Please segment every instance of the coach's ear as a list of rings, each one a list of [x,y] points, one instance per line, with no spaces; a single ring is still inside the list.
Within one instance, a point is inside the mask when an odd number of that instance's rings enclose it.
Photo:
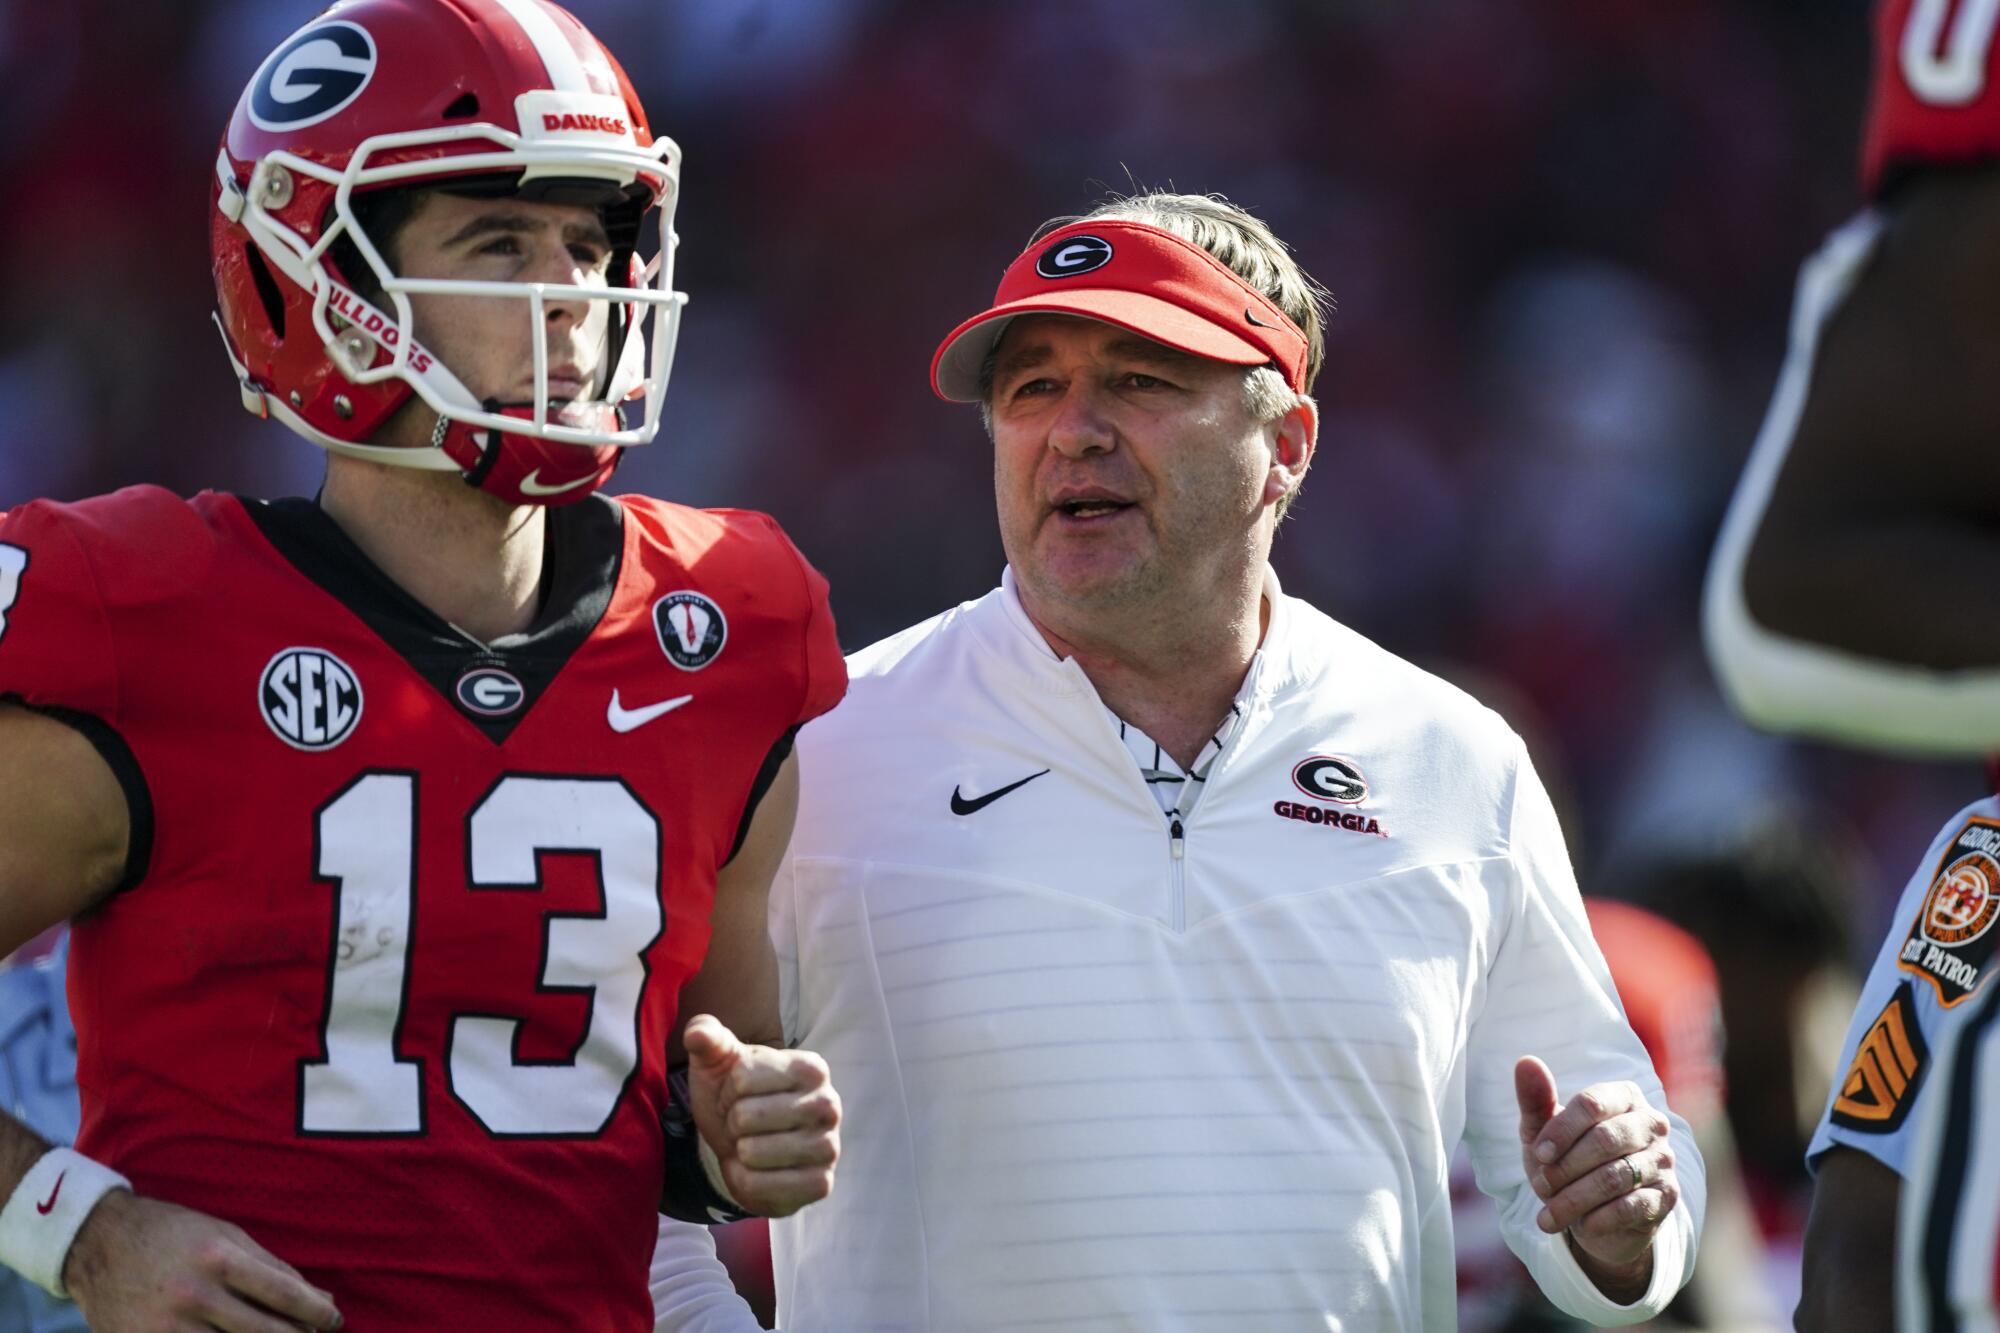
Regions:
[[[1316,450],[1318,420],[1316,404],[1311,398],[1302,395],[1291,409],[1267,425],[1273,459],[1267,475],[1264,496],[1266,503],[1285,504],[1300,489]]]

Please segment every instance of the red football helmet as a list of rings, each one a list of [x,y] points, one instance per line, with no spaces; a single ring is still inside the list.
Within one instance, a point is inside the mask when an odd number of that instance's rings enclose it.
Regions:
[[[577,19],[548,0],[342,0],[285,41],[263,62],[238,101],[217,159],[211,246],[223,336],[249,411],[276,418],[325,449],[400,466],[462,471],[469,482],[515,503],[564,503],[588,495],[608,479],[624,446],[648,442],[656,432],[684,296],[671,290],[680,151],[670,140],[655,138],[618,62]],[[359,217],[370,191],[422,185],[597,206],[611,241],[613,286],[401,279]],[[533,326],[535,387],[532,403],[481,402],[414,334],[412,293],[483,296],[518,301]],[[609,302],[608,375],[600,393],[571,403],[549,402],[548,300]],[[440,416],[429,448],[392,448],[365,443],[413,393]],[[659,251],[649,265],[637,257],[641,227],[656,219]],[[369,302],[365,291],[378,291],[391,310]],[[643,420],[626,419],[643,396]]]

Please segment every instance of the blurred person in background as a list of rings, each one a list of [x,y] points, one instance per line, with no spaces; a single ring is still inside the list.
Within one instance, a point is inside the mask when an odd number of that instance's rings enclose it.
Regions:
[[[1853,871],[1842,836],[1823,822],[1772,816],[1753,820],[1711,846],[1665,855],[1645,866],[1610,876],[1621,896],[1687,931],[1712,959],[1721,1007],[1721,1066],[1725,1132],[1765,1251],[1764,1280],[1780,1309],[1791,1310],[1799,1296],[1798,1265],[1812,1189],[1804,1152],[1824,1102],[1859,987],[1850,955]]]
[[[68,946],[65,930],[56,928],[34,938],[0,961],[0,1107],[51,1143],[68,1144],[75,1139],[80,1115],[76,1077],[76,1044],[64,992]],[[13,1333],[79,1333],[87,1327],[76,1305],[57,1299],[17,1273],[0,1268],[0,1328]]]
[[[1516,1249],[1557,1304],[1593,1323],[1630,1323],[1658,1312],[1689,1277],[1703,1198],[1701,1159],[1618,1006],[1586,922],[1552,810],[1517,737],[1472,700],[1283,593],[1266,563],[1279,518],[1302,484],[1318,437],[1311,387],[1323,349],[1320,292],[1263,222],[1216,198],[1148,193],[1047,225],[1005,272],[993,307],[954,329],[933,358],[933,387],[986,416],[1006,568],[1000,589],[857,654],[846,704],[800,736],[807,767],[798,832],[772,898],[789,1033],[837,1062],[852,1111],[838,1194],[772,1231],[781,1324],[794,1330],[1101,1326],[1450,1328],[1456,1307],[1446,1165],[1461,1137]]]
[[[1789,356],[1716,548],[1706,592],[1705,625],[1711,657],[1729,695],[1760,726],[1896,753],[1931,756],[1992,755],[2000,742],[2000,464],[2000,380],[1991,369],[2000,334],[2000,70],[1995,53],[2000,5],[1939,0],[1884,0],[1876,10],[1875,74],[1862,160],[1867,209],[1831,236],[1800,273]],[[2000,931],[2000,801],[1988,796],[1955,813],[1917,861],[1852,1019],[1843,1060],[1809,1151],[1816,1178],[1797,1324],[1806,1330],[1889,1328],[1897,1210],[1943,1024],[1985,984]]]
[[[802,1207],[830,1190],[840,1108],[817,1057],[755,1044],[781,1037],[765,895],[793,820],[793,730],[837,701],[845,680],[822,582],[767,517],[598,495],[624,450],[653,437],[682,298],[670,288],[680,152],[652,134],[622,69],[571,14],[542,0],[349,0],[284,40],[249,80],[210,168],[211,250],[223,336],[243,405],[328,451],[319,497],[268,502],[139,486],[74,504],[31,502],[0,512],[0,954],[70,917],[82,1121],[74,1150],[0,1114],[0,1259],[107,1333],[139,1328],[653,1328],[646,1273],[664,1210],[699,1223]],[[679,1277],[728,1289],[711,1252]]]

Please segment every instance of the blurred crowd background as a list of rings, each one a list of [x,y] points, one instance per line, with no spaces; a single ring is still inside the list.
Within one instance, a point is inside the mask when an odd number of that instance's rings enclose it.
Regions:
[[[1646,900],[1696,933],[1718,960],[1729,1027],[1728,1104],[1761,1220],[1776,1239],[1796,1230],[1804,1130],[1823,1098],[1853,976],[1879,942],[1890,905],[1939,822],[1983,789],[1976,765],[1908,764],[1760,738],[1727,712],[1700,652],[1697,600],[1706,554],[1777,373],[1796,263],[1859,204],[1854,167],[1868,60],[1866,0],[994,0],[572,0],[570,7],[620,55],[661,131],[685,149],[679,283],[691,296],[660,441],[631,457],[612,488],[772,511],[830,579],[844,644],[851,649],[992,587],[1002,567],[978,414],[933,399],[925,375],[938,336],[978,308],[1037,223],[1139,185],[1220,192],[1266,217],[1334,294],[1317,464],[1274,557],[1287,589],[1480,694],[1523,730],[1560,801],[1586,892]],[[213,328],[204,230],[217,136],[240,89],[267,50],[321,7],[315,0],[0,0],[0,506],[148,481],[184,492],[312,493],[318,452],[242,412]]]

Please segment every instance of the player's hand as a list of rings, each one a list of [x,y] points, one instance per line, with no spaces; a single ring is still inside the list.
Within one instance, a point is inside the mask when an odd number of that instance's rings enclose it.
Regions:
[[[227,1333],[297,1333],[298,1329],[336,1330],[344,1323],[329,1294],[311,1285],[293,1267],[269,1253],[237,1226],[182,1207],[120,1190],[104,1196],[76,1236],[65,1265],[64,1281],[94,1333],[149,1333],[186,1330],[223,1330]]]
[[[689,1091],[696,1128],[719,1159],[728,1191],[746,1211],[770,1217],[786,1216],[830,1195],[839,1148],[840,1097],[830,1082],[826,1063],[815,1053],[742,1043],[719,1019],[703,1014],[690,1019],[683,1038],[689,1058]]]
[[[1681,1197],[1665,1114],[1649,1105],[1639,1087],[1629,1082],[1592,1084],[1561,1104],[1553,1074],[1542,1060],[1528,1055],[1517,1062],[1515,1073],[1523,1162],[1528,1180],[1545,1205],[1536,1220],[1550,1234],[1567,1231],[1578,1260],[1606,1296],[1628,1304],[1642,1295],[1651,1278],[1653,1237]]]

